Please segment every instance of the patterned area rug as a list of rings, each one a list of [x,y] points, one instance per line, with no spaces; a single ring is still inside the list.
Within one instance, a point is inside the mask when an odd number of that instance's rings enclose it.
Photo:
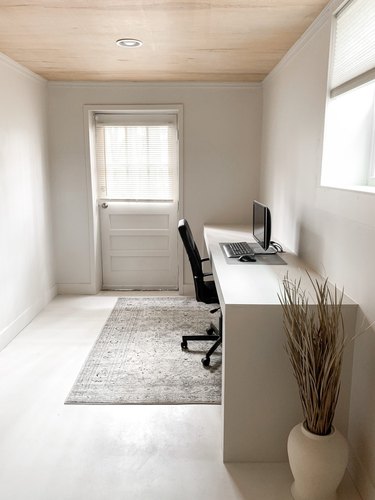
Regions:
[[[218,321],[217,312],[213,316],[209,311],[213,306],[197,303],[195,299],[183,297],[130,297],[119,298],[113,310],[89,355],[65,403],[70,404],[221,404],[221,350],[211,356],[211,365],[208,369],[202,366],[201,359],[212,344],[211,342],[191,342],[187,351],[181,350],[181,335],[205,333],[211,320]]]

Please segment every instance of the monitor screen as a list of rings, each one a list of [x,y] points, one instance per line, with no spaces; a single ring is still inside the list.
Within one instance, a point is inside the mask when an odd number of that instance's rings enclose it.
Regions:
[[[255,239],[265,251],[269,247],[271,236],[271,216],[269,208],[262,204],[256,201],[253,201],[253,235]]]

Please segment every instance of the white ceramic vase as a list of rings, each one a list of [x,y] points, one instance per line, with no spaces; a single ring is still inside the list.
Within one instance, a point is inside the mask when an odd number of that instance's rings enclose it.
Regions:
[[[337,500],[337,495],[336,491],[343,477],[348,461],[348,447],[346,439],[338,430],[333,427],[331,433],[326,436],[317,435],[310,432],[300,423],[291,430],[288,440],[288,451],[289,461],[294,480],[291,489],[292,496],[296,500]]]

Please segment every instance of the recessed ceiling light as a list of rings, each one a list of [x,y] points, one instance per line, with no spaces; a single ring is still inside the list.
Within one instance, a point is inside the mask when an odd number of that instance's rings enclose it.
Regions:
[[[136,39],[128,38],[124,38],[116,41],[116,44],[121,47],[129,48],[133,48],[142,46],[142,41]]]

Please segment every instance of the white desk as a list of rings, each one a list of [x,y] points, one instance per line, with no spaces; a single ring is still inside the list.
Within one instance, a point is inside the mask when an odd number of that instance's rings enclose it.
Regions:
[[[290,277],[302,276],[303,286],[311,288],[305,272],[306,266],[295,256],[289,253],[281,254],[288,265],[228,264],[218,243],[226,241],[251,241],[250,228],[221,226],[205,226],[204,235],[223,314],[223,457],[225,462],[278,462],[287,460],[286,445],[288,435],[292,427],[302,419],[297,387],[284,346],[285,337],[282,326],[282,311],[277,295],[283,277],[288,270]],[[335,422],[340,431],[346,434],[348,425],[352,356],[352,345],[346,351],[344,361],[341,392]],[[357,305],[345,297],[343,310],[346,331],[349,335],[354,331]]]

